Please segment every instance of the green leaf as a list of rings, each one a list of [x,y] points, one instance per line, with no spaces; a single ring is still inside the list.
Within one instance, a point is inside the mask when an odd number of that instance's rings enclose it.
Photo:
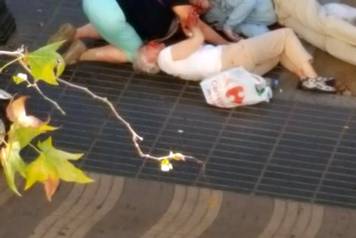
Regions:
[[[37,182],[45,182],[48,178],[53,177],[58,177],[58,174],[54,166],[46,161],[46,157],[42,154],[40,154],[39,157],[29,164],[26,169],[26,181],[25,190],[26,190],[31,187]]]
[[[61,76],[65,69],[65,63],[63,58],[61,57],[63,56],[59,57],[58,56],[57,61],[56,76],[57,78]]]
[[[93,181],[93,180],[84,174],[83,171],[77,168],[71,163],[68,161],[73,160],[77,160],[81,158],[83,154],[75,153],[71,153],[57,149],[53,146],[51,136],[47,140],[38,143],[38,147],[41,152],[41,155],[27,167],[26,174],[27,181],[26,184],[25,189],[30,188],[34,183],[39,182],[43,183],[49,180],[53,180],[60,179],[68,182],[85,183],[89,183]]]
[[[25,81],[24,79],[20,77],[15,75],[15,76],[12,77],[13,80],[16,85],[18,85]]]
[[[50,158],[57,159],[75,160],[79,160],[83,155],[82,153],[70,153],[65,151],[59,150],[54,147],[52,143],[52,139],[50,136],[47,140],[38,143],[38,146],[42,152]]]
[[[13,142],[11,143],[7,143],[6,147],[1,149],[1,163],[3,167],[7,183],[11,190],[20,196],[21,195],[18,190],[16,184],[15,179],[17,171],[19,173],[24,177],[25,177],[26,164],[25,163],[22,159],[20,155],[20,144],[17,142]]]
[[[56,52],[65,41],[60,41],[62,42],[57,42],[43,47],[37,50],[26,55],[24,61],[30,69],[33,77],[36,81],[41,80],[49,84],[54,85],[58,85],[57,78],[63,73],[65,66],[64,61],[61,55]]]
[[[10,128],[9,132],[8,133],[8,140],[9,142],[13,141],[17,141],[19,144],[21,149],[27,146],[33,139],[41,134],[51,131],[56,130],[56,128],[51,126],[46,123],[38,127],[23,127],[21,126],[17,123],[13,123]]]

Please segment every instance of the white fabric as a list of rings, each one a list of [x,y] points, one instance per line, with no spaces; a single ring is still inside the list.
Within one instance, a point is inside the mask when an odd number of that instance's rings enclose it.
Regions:
[[[356,27],[348,22],[331,15],[328,15],[322,6],[315,0],[274,0],[277,15],[279,23],[291,28],[301,37],[313,45],[323,50],[340,59],[353,64],[356,65]]]
[[[221,60],[222,48],[221,46],[204,45],[195,52],[185,59],[181,60],[173,60],[171,51],[171,47],[167,47],[161,51],[158,57],[158,64],[161,70],[168,74],[179,77],[183,79],[192,80],[196,81],[211,76],[220,72],[222,68]]]
[[[263,102],[269,102],[272,97],[272,90],[267,84],[264,78],[255,74],[250,73],[240,66],[239,67],[224,71],[218,74],[203,80],[200,84],[207,103],[211,105],[223,108],[231,108],[248,105],[251,105]]]

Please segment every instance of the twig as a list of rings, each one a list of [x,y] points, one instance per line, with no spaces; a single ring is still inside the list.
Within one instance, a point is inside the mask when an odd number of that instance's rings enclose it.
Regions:
[[[38,154],[42,154],[42,151],[41,151],[35,146],[31,143],[28,144],[28,145],[35,150]]]
[[[24,57],[24,50],[25,52],[24,46],[21,46],[20,48],[14,51],[5,51],[1,50],[0,53],[0,55],[10,56],[12,57],[16,57],[15,59],[7,63],[3,66],[0,69],[0,73],[2,73],[2,71],[10,65],[20,60]]]
[[[114,105],[105,97],[99,96],[87,88],[82,86],[71,83],[62,79],[58,78],[59,82],[73,88],[83,91],[89,95],[96,100],[100,101],[108,106],[116,118],[117,119],[124,124],[131,134],[134,146],[140,157],[146,159],[150,159],[158,161],[169,160],[169,161],[173,160],[190,161],[200,164],[204,169],[205,165],[204,162],[195,158],[191,156],[187,156],[179,153],[174,153],[170,152],[169,156],[163,156],[159,157],[146,153],[144,153],[139,143],[144,140],[132,127],[123,117],[121,117]],[[0,68],[0,73],[7,67],[13,63],[18,61],[22,67],[26,70],[28,74],[32,75],[30,70],[27,65],[23,61],[25,48],[23,46],[15,51],[0,51],[0,55],[3,55],[17,57]],[[59,104],[54,100],[45,95],[36,82],[31,83],[28,79],[24,79],[28,87],[33,87],[45,100],[49,102],[53,105],[64,115],[66,114]]]
[[[24,53],[24,48],[23,46],[21,47],[15,51],[0,51],[0,55],[12,56],[16,57],[20,57],[24,56],[23,51]]]
[[[16,58],[7,63],[0,68],[0,73],[2,73],[4,69],[5,69],[12,64],[22,59],[24,57],[20,56]]]
[[[55,106],[57,110],[59,110],[62,115],[66,115],[66,113],[58,103],[54,100],[45,95],[43,92],[36,83],[32,83],[34,84],[30,84],[30,86],[35,88],[40,95],[47,101],[54,105]]]
[[[132,141],[140,156],[144,158],[147,158],[157,160],[161,160],[159,157],[153,156],[149,154],[145,154],[140,147],[138,142],[143,140],[143,138],[136,133],[136,132],[128,122],[122,117],[120,115],[113,104],[105,97],[102,97],[97,95],[87,88],[79,85],[74,84],[62,79],[58,78],[58,81],[61,83],[71,87],[85,92],[91,96],[93,98],[102,102],[108,106],[111,110],[116,118],[124,124],[132,135]]]
[[[177,155],[182,157],[179,159],[184,161],[188,160],[196,162],[196,163],[204,165],[204,162],[197,159],[191,156],[187,156],[180,154],[176,154],[170,153],[170,155],[166,156],[159,157],[144,153],[140,146],[139,142],[143,141],[143,139],[121,115],[120,117],[120,115],[115,107],[106,97],[102,97],[97,95],[87,88],[86,87],[74,84],[62,79],[58,78],[59,82],[68,86],[85,92],[95,99],[102,102],[108,106],[111,110],[116,118],[124,124],[132,135],[132,141],[140,157],[141,157],[145,159],[153,159],[151,160],[161,161],[165,159],[172,160],[177,160]]]
[[[23,46],[22,47],[18,49],[15,51],[0,51],[0,55],[15,56],[16,58],[3,66],[3,67],[0,68],[0,73],[1,73],[3,69],[15,62],[18,61],[22,67],[26,70],[28,74],[32,75],[31,72],[31,71],[28,67],[23,61],[22,59],[24,58],[24,52],[25,50]],[[39,87],[36,82],[32,83],[27,80],[25,80],[28,85],[28,87],[32,87],[47,101],[56,107],[56,109],[60,111],[62,115],[65,115],[66,113],[56,101],[50,98],[46,95],[44,93]]]
[[[54,100],[45,95],[43,92],[39,87],[36,82],[32,83],[27,80],[24,80],[27,82],[28,86],[28,87],[32,87],[36,89],[36,90],[45,100],[49,102],[56,107],[57,110],[60,111],[62,115],[66,115],[66,113],[58,103]],[[24,69],[31,75],[31,71],[27,66],[21,59],[19,62]]]

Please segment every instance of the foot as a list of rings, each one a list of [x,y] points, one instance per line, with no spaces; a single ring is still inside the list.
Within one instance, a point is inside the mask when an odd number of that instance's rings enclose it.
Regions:
[[[301,89],[306,90],[323,92],[330,93],[334,93],[336,92],[336,88],[334,87],[335,81],[335,79],[330,77],[325,77],[317,76],[319,77],[311,78],[307,78],[301,81],[300,86]]]
[[[77,63],[79,61],[80,57],[87,49],[86,45],[80,40],[74,40],[70,46],[69,47],[67,51],[63,54],[63,58],[66,64],[69,65]]]
[[[51,35],[47,42],[49,44],[56,42],[63,41],[70,42],[74,40],[75,32],[76,34],[76,29],[73,25],[69,23],[65,23],[59,27],[58,31]]]

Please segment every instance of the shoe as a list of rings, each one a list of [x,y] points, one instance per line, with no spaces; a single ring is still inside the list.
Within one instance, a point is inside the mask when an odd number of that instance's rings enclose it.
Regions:
[[[49,44],[56,42],[62,41],[66,41],[68,43],[72,41],[73,41],[76,32],[76,28],[73,25],[69,23],[65,23],[59,27],[58,31],[51,35],[47,42]]]
[[[65,61],[66,65],[71,65],[76,63],[79,61],[80,57],[87,49],[86,45],[80,40],[74,40],[67,50],[63,55],[64,63]]]
[[[336,92],[336,88],[334,87],[335,83],[335,79],[331,77],[325,77],[317,76],[319,77],[311,78],[307,78],[301,81],[299,85],[299,88],[303,90],[314,91],[316,91],[328,93],[334,93]]]

